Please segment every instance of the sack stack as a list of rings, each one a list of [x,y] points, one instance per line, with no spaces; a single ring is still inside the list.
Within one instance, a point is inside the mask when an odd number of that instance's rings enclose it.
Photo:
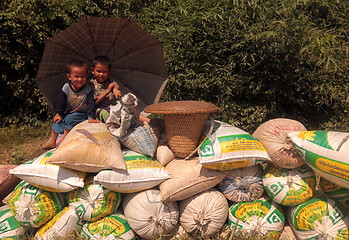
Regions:
[[[86,239],[171,239],[185,239],[190,237],[211,238],[229,231],[231,240],[249,236],[255,239],[280,239],[286,225],[290,225],[297,239],[348,239],[349,217],[348,213],[349,193],[348,185],[349,179],[349,146],[348,133],[316,131],[307,131],[301,123],[288,119],[274,119],[264,123],[252,134],[227,123],[210,119],[206,113],[197,143],[183,155],[174,149],[174,145],[167,144],[169,123],[155,125],[151,123],[134,128],[123,142],[112,136],[104,123],[92,124],[82,123],[75,126],[60,146],[10,170],[11,174],[23,180],[5,200],[6,206],[0,207],[0,227],[0,238],[24,239],[29,236],[35,239],[54,239],[72,237]],[[316,174],[321,175],[320,186],[322,191],[316,190]],[[194,156],[185,159],[190,153]]]

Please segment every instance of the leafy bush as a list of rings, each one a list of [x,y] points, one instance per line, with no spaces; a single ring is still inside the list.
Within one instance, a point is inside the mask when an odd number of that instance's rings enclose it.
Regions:
[[[164,52],[170,79],[163,95],[162,101],[181,100],[202,100],[214,103],[221,108],[217,118],[234,124],[247,130],[252,131],[264,121],[277,117],[286,117],[299,120],[310,129],[321,128],[341,130],[349,130],[348,113],[349,96],[348,63],[349,5],[348,1],[332,0],[223,0],[219,1],[203,0],[118,1],[98,0],[61,1],[57,0],[37,0],[28,2],[23,0],[5,0],[0,16],[2,37],[0,41],[2,52],[0,59],[2,68],[1,91],[2,124],[14,119],[27,122],[34,117],[46,118],[48,111],[44,100],[34,84],[35,76],[46,39],[86,15],[132,18],[164,43]]]

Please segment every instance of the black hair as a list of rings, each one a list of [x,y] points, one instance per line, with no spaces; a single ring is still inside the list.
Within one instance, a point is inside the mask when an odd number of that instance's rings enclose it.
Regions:
[[[69,62],[66,67],[66,71],[69,75],[70,73],[72,68],[75,67],[82,67],[86,69],[86,70],[88,69],[88,65],[84,62],[80,60],[73,60]]]
[[[108,66],[109,70],[111,69],[111,62],[109,58],[105,56],[98,56],[94,58],[92,68],[95,68],[96,65],[99,64],[103,66]]]

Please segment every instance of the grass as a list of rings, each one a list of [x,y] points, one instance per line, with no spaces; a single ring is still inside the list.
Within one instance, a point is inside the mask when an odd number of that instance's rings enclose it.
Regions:
[[[26,161],[38,148],[49,138],[50,132],[51,122],[45,122],[37,126],[28,126],[0,128],[0,164],[12,164],[17,165],[22,163]]]

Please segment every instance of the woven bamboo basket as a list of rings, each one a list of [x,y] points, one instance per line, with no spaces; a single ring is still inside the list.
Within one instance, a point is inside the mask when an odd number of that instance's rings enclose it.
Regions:
[[[172,102],[166,102],[154,104],[149,106],[144,109],[145,112],[160,114],[164,114],[164,118],[166,137],[169,146],[176,156],[184,158],[191,154],[198,146],[201,135],[205,122],[210,114],[217,111],[218,107],[212,103],[196,101],[176,101]]]

